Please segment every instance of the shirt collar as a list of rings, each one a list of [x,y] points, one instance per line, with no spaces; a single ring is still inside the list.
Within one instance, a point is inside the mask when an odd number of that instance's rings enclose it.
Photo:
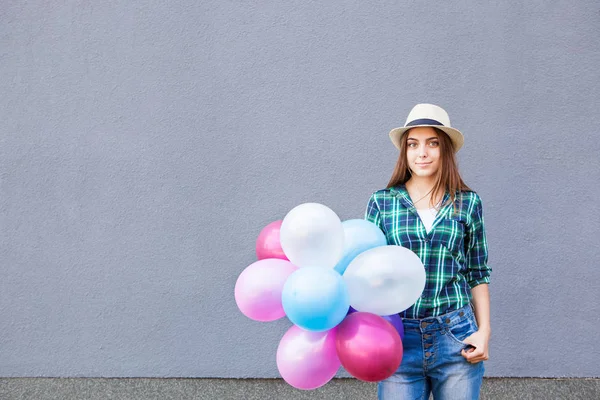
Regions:
[[[404,184],[399,185],[391,187],[390,190],[391,193],[402,202],[405,207],[410,209],[415,207],[414,206],[411,199],[409,194]]]
[[[411,209],[415,209],[415,207],[406,188],[405,184],[401,184],[397,186],[390,187],[390,192],[396,196],[404,205],[407,208]],[[441,204],[446,204],[449,198],[449,194],[450,193],[446,192],[443,197]]]

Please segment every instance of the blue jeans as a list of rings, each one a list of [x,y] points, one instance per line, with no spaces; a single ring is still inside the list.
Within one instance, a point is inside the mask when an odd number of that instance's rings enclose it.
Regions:
[[[399,399],[428,400],[431,392],[435,400],[465,400],[478,399],[484,372],[483,361],[475,364],[468,363],[461,353],[466,346],[462,341],[477,330],[477,325],[471,306],[470,305],[438,317],[432,317],[419,320],[403,319],[405,334],[403,342],[404,350],[402,363],[394,375],[378,384],[378,399],[383,400]]]

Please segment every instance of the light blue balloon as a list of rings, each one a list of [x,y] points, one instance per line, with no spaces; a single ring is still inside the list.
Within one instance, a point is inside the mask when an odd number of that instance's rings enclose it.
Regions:
[[[345,317],[350,307],[348,289],[341,275],[331,268],[317,267],[305,267],[299,269],[290,275],[283,288],[282,295],[282,302],[285,313],[292,323],[306,330],[313,331],[325,331],[337,326]]]
[[[361,219],[353,219],[342,222],[344,233],[344,250],[342,258],[334,268],[339,274],[343,275],[346,269],[352,260],[361,253],[365,251],[373,248],[387,245],[387,239],[381,229],[376,225],[369,221]]]

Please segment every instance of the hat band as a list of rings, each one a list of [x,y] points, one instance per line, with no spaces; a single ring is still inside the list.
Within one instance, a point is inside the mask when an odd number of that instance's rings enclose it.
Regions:
[[[430,119],[418,119],[410,122],[405,125],[405,127],[419,125],[427,125],[446,126],[440,122],[436,120]]]

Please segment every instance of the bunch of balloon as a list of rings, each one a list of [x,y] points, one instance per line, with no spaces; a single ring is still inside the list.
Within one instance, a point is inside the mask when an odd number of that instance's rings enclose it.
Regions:
[[[306,203],[293,208],[282,221],[275,221],[265,227],[259,235],[256,245],[258,261],[250,265],[240,274],[235,287],[236,302],[243,314],[256,321],[272,321],[286,316],[294,324],[283,336],[278,346],[276,359],[279,372],[285,381],[296,388],[306,390],[318,388],[331,380],[342,365],[353,377],[368,381],[378,381],[391,376],[399,367],[402,356],[402,322],[397,314],[412,305],[424,289],[424,267],[413,262],[419,258],[409,250],[398,246],[387,246],[385,235],[377,225],[363,220],[349,220],[342,223],[337,215],[326,206],[315,203]]]

